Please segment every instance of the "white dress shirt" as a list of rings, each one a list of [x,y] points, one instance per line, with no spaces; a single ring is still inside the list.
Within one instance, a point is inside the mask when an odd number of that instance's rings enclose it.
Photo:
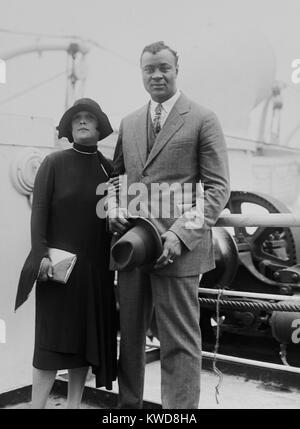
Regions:
[[[161,104],[162,109],[160,121],[161,127],[162,128],[170,112],[181,94],[181,92],[177,89],[176,93],[170,98],[164,102],[160,103],[157,102],[151,99],[150,108],[150,112],[152,121],[154,120],[155,114],[155,108],[156,108],[158,104]]]

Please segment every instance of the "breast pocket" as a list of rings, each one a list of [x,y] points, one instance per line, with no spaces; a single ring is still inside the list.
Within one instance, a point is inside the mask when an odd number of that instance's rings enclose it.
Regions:
[[[180,139],[169,142],[168,146],[168,150],[191,150],[192,147],[194,143],[195,142],[191,139],[186,139],[182,138],[184,139]]]

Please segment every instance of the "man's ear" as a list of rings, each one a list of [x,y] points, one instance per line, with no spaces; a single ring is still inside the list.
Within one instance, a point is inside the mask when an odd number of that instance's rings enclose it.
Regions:
[[[178,75],[179,69],[179,65],[177,65],[176,68],[176,75]]]

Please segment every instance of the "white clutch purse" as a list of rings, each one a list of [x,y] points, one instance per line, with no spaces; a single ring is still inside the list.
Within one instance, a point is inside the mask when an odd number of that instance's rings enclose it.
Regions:
[[[55,248],[49,248],[49,257],[52,263],[53,271],[53,276],[51,280],[66,284],[73,269],[76,262],[77,258],[76,254],[71,253],[67,251]]]

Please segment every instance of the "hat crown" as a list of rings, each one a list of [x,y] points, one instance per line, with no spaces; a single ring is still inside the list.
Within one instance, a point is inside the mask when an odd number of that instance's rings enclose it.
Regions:
[[[101,111],[101,109],[98,103],[95,101],[89,98],[83,98],[76,100],[73,105],[73,106],[82,105],[86,105],[88,107],[92,107],[97,109]]]
[[[163,249],[161,238],[157,229],[148,219],[140,217],[130,218],[131,228],[112,246],[111,253],[113,264],[117,270],[129,270],[136,267],[149,265],[152,266],[156,259],[162,253]]]

